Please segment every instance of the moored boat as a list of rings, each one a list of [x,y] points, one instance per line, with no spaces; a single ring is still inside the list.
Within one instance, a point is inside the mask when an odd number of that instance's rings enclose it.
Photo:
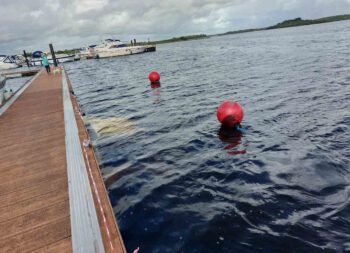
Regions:
[[[69,54],[55,54],[57,62],[60,63],[69,62],[73,62],[75,59],[75,54],[67,55]],[[35,51],[32,55],[32,57],[30,63],[33,66],[41,66],[42,64],[41,59],[42,51]],[[53,60],[51,55],[48,55],[48,59],[50,64],[53,64]]]
[[[106,39],[102,44],[98,45],[92,45],[86,48],[83,48],[80,52],[81,57],[84,58],[104,58],[120,56],[136,54],[147,52],[151,52],[156,50],[156,46],[154,45],[141,45],[129,46],[119,40],[111,39]]]
[[[17,68],[19,67],[16,63],[12,58],[11,56],[5,55],[0,55],[0,70],[3,69],[8,69]]]
[[[21,67],[25,65],[26,65],[26,58],[22,55],[13,55],[12,57],[11,55],[11,59],[20,67]]]

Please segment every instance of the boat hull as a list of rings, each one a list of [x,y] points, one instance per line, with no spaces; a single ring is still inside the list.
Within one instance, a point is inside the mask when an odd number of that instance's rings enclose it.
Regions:
[[[153,45],[147,45],[145,46],[139,46],[123,47],[104,50],[96,49],[98,50],[91,50],[87,52],[82,52],[81,55],[82,58],[92,59],[93,58],[108,58],[113,57],[130,55],[156,51],[156,47]]]
[[[4,63],[0,62],[0,70],[12,69],[20,67],[16,64],[12,63]]]

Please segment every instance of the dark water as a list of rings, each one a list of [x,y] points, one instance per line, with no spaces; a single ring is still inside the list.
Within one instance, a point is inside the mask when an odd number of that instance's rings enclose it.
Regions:
[[[125,118],[135,125],[134,132],[124,130],[112,135],[95,136],[95,141],[109,193],[128,252],[140,245],[141,253],[152,252],[338,252],[350,251],[350,85],[350,21],[229,36],[158,46],[156,53],[101,60],[82,61],[67,66],[75,91],[89,119],[117,117]],[[216,108],[224,99],[235,99],[245,107],[244,125],[248,132],[243,135],[221,132],[216,119]],[[158,70],[162,76],[160,89],[151,89],[147,77],[151,70]]]

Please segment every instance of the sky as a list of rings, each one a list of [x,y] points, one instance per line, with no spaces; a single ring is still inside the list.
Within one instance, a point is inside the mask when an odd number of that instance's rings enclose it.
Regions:
[[[135,37],[137,41],[157,40],[192,34],[213,34],[236,30],[251,28],[258,28],[273,25],[287,19],[299,17],[310,19],[341,14],[350,14],[350,0],[122,0],[0,0],[0,54],[20,54],[23,49],[30,52],[36,50],[48,51],[48,44],[53,43],[55,50],[77,48],[99,43],[102,39],[115,38],[128,42]]]

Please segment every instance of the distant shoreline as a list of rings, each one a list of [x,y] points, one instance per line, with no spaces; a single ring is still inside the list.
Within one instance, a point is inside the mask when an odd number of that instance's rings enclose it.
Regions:
[[[350,14],[347,14],[343,15],[331,16],[318,19],[308,20],[304,20],[301,18],[297,18],[289,20],[286,20],[282,22],[275,25],[263,28],[249,29],[239,30],[235,31],[231,31],[224,33],[212,35],[213,36],[218,36],[234,34],[252,32],[257,31],[261,31],[277,29],[295,27],[300,26],[304,26],[318,24],[334,22],[348,20],[350,20]]]
[[[282,22],[272,26],[262,28],[244,29],[245,30],[229,31],[224,33],[209,35],[203,34],[197,35],[193,35],[177,37],[171,39],[149,42],[152,43],[159,44],[166,43],[170,43],[175,42],[192,40],[209,38],[215,36],[221,36],[235,34],[252,32],[269,30],[293,27],[310,25],[317,24],[327,23],[339,21],[350,20],[350,14],[346,14],[344,15],[339,15],[326,17],[318,19],[308,20],[304,20],[301,18],[297,18],[289,20],[286,20]]]
[[[174,37],[170,39],[154,41],[137,43],[137,45],[150,44],[161,44],[178,42],[185,41],[197,40],[201,39],[205,39],[216,36],[220,36],[236,34],[252,32],[259,31],[263,31],[277,29],[294,27],[326,23],[335,22],[339,21],[350,20],[350,14],[343,15],[339,15],[326,17],[318,19],[303,20],[302,18],[297,18],[289,20],[284,21],[275,25],[263,28],[247,29],[234,31],[230,31],[223,33],[216,34],[210,35],[203,34],[197,35],[190,35],[186,36]],[[60,50],[55,53],[62,53],[69,54],[73,53],[79,49],[71,49],[69,50]]]

